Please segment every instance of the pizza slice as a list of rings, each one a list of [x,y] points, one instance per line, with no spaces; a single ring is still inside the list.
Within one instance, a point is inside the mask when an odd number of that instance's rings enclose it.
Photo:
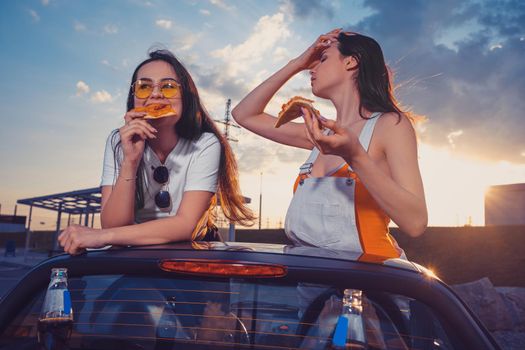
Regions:
[[[291,98],[287,103],[283,104],[282,108],[278,115],[278,118],[274,127],[277,128],[284,124],[289,122],[303,115],[301,108],[302,107],[309,109],[313,116],[320,116],[320,112],[312,106],[313,100],[308,99],[298,96],[294,96],[296,97]]]
[[[159,119],[165,117],[172,116],[176,115],[176,113],[169,104],[163,104],[156,103],[145,106],[136,107],[133,111],[139,112],[143,112],[147,113],[144,119]]]

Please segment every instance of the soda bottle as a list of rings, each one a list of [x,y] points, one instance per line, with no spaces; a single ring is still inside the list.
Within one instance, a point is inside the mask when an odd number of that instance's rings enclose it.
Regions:
[[[332,342],[332,349],[367,349],[367,342],[365,333],[364,320],[362,315],[363,311],[362,298],[362,291],[353,289],[345,289],[344,292],[342,304],[342,311],[337,323]]]
[[[42,349],[49,350],[64,350],[69,349],[68,343],[72,331],[73,319],[73,314],[70,294],[68,289],[67,272],[67,268],[53,268],[51,274],[50,282],[45,297],[41,313],[38,322],[38,341]]]
[[[161,316],[157,325],[156,334],[157,338],[163,340],[184,339],[188,340],[192,338],[187,334],[182,325],[178,317],[175,312],[176,302],[176,298],[173,296],[169,296],[166,301]]]

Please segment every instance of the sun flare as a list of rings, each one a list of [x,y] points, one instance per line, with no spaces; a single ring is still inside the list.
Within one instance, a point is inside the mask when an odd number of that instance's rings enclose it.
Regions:
[[[438,148],[422,143],[419,146],[420,166],[424,184],[429,215],[429,226],[441,226],[484,225],[484,196],[489,187],[493,185],[523,182],[525,178],[525,166],[502,161],[494,162],[479,160],[463,155],[456,154],[452,148]]]

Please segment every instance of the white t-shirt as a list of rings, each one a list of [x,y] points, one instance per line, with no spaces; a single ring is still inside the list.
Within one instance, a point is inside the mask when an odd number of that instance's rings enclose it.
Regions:
[[[216,192],[221,151],[220,143],[217,137],[212,133],[203,133],[199,139],[194,141],[180,138],[173,150],[169,154],[163,165],[153,151],[146,146],[144,154],[145,173],[144,194],[144,208],[137,210],[135,221],[139,223],[163,217],[175,215],[180,205],[184,191],[203,191]],[[115,169],[114,147],[121,138],[117,132],[113,138],[113,132],[107,139],[105,151],[101,186],[112,186],[116,181],[119,169]],[[171,207],[161,211],[154,202],[155,195],[162,189],[169,191],[172,203]],[[169,181],[167,185],[158,184],[153,178],[154,169],[161,165],[166,166],[169,171]],[[118,156],[121,161],[124,155],[121,148]]]

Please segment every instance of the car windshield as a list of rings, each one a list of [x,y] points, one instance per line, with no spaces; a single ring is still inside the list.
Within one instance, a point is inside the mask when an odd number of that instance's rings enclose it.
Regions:
[[[445,332],[446,325],[442,324],[431,310],[423,304],[407,297],[372,290],[364,291],[337,288],[326,285],[284,282],[274,279],[213,279],[189,277],[142,277],[123,275],[99,275],[69,279],[74,321],[69,339],[70,349],[212,349],[229,348],[274,349],[326,349],[341,344],[347,348],[388,349],[457,349]],[[12,321],[0,338],[0,349],[37,349],[37,324],[45,293],[43,289]],[[350,309],[344,300],[350,291],[359,297]]]

